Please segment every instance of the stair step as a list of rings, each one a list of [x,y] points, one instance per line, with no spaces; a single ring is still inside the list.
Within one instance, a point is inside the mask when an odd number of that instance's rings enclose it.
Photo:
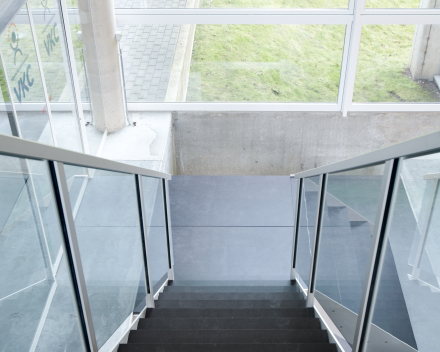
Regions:
[[[164,292],[190,292],[194,293],[203,292],[294,292],[302,292],[301,288],[297,285],[287,286],[177,286],[172,285],[172,286],[164,286]]]
[[[219,286],[294,286],[298,284],[293,280],[240,280],[175,280],[170,284],[173,286]]]
[[[337,352],[337,348],[336,345],[327,343],[311,343],[289,344],[168,344],[170,343],[158,344],[148,343],[146,344],[125,344],[119,346],[118,352],[143,352],[147,351],[152,352],[204,352],[208,351],[213,352]]]
[[[156,309],[165,308],[199,308],[203,309],[206,308],[229,309],[258,308],[306,308],[306,300],[242,300],[165,300],[160,297],[160,300],[156,301],[155,304]]]
[[[285,318],[249,318],[245,318],[172,318],[140,319],[138,325],[138,330],[146,329],[159,330],[165,329],[176,330],[180,329],[185,330],[234,330],[250,330],[263,329],[267,330],[274,329],[321,329],[319,318],[291,318],[293,317]]]
[[[147,309],[146,313],[146,317],[155,319],[158,318],[218,318],[225,317],[223,318],[260,317],[266,318],[275,317],[314,317],[314,308],[281,308],[269,309],[265,308],[243,309],[214,309],[210,308],[206,309],[192,308],[172,309],[174,308],[162,308],[160,309]],[[160,302],[160,300],[155,302],[156,304]]]
[[[328,336],[326,331],[313,329],[300,329],[296,330],[134,330],[130,332],[128,343],[174,343],[178,344],[193,343],[323,343],[328,342]]]
[[[301,300],[305,299],[303,293],[281,292],[195,292],[163,292],[160,296],[160,301],[169,300],[242,300],[240,301],[247,300]]]

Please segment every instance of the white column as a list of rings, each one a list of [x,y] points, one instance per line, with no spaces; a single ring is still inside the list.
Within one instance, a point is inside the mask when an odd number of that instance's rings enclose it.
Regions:
[[[94,118],[94,124],[97,129],[101,131],[115,132],[123,128],[126,124],[121,76],[120,73],[118,44],[115,37],[116,29],[116,22],[114,8],[114,2],[111,0],[78,0],[78,6],[80,13],[80,17],[85,59],[90,89],[90,94],[93,108]]]

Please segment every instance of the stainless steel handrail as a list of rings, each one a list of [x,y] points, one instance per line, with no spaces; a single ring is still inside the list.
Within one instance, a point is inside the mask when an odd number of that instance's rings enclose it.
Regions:
[[[297,179],[302,178],[317,176],[328,173],[340,172],[374,165],[384,162],[388,160],[403,157],[411,157],[427,153],[431,153],[436,151],[440,151],[440,131],[402,142],[342,161],[301,172],[295,174],[290,176]]]
[[[89,168],[98,169],[131,174],[137,174],[156,178],[171,179],[170,174],[131,165],[107,159],[52,146],[47,145],[15,137],[0,134],[0,154],[31,159],[57,161],[67,164],[71,164]]]

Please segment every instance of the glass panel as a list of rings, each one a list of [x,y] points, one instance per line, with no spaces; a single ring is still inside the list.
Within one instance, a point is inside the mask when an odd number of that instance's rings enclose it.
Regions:
[[[30,2],[36,35],[43,69],[47,92],[49,98],[52,117],[58,145],[60,147],[76,151],[83,152],[76,108],[74,102],[70,72],[68,65],[68,53],[66,47],[64,35],[61,25],[60,10],[56,1],[41,0],[34,0]]]
[[[334,303],[330,310],[326,303],[322,304],[327,313],[333,320],[349,343],[353,342],[354,327],[352,323],[357,315],[359,310],[366,271],[371,239],[379,200],[384,169],[384,164],[339,173],[329,174],[327,188],[322,231],[320,239],[320,246],[317,271],[316,290],[324,295]]]
[[[72,187],[69,192],[72,196],[71,205],[74,210],[76,231],[95,331],[98,347],[110,348],[111,342],[118,338],[127,330],[133,313],[139,311],[138,305],[145,297],[139,297],[139,287],[145,274],[143,265],[142,248],[140,233],[137,201],[133,175],[99,170],[89,169],[89,173],[94,177],[88,178],[86,187],[76,200]],[[66,175],[81,175],[81,170],[76,166],[65,165]]]
[[[189,1],[184,0],[172,1],[146,0],[115,0],[115,8],[200,8],[281,8],[348,8],[348,0],[320,0],[316,1],[296,0],[230,0],[219,0],[215,1],[211,0]]]
[[[121,46],[123,53],[124,70],[127,92],[127,101],[132,102],[293,102],[337,102],[343,49],[346,25],[151,25],[126,25],[119,28],[122,32]]]
[[[305,178],[303,182],[302,198],[301,203],[301,210],[300,227],[298,237],[296,264],[296,268],[306,287],[308,287],[310,275],[312,255],[314,243],[317,209],[317,205],[319,194],[319,176],[309,178]]]
[[[168,262],[168,252],[167,237],[165,225],[164,202],[162,180],[155,178],[142,176],[143,188],[143,193],[145,205],[145,214],[146,218],[149,252],[149,262],[151,267],[150,274],[152,278],[152,282],[155,294],[167,278],[169,265]]]
[[[370,8],[425,8],[429,8],[440,7],[440,5],[436,5],[437,1],[433,0],[421,0],[423,1],[417,0],[366,0],[365,8]]]
[[[13,135],[10,122],[11,119],[14,120],[14,117],[12,105],[7,86],[3,68],[3,63],[0,57],[0,87],[1,91],[0,98],[0,106],[5,108],[5,111],[0,111],[0,134]]]
[[[410,346],[421,352],[435,351],[439,344],[440,288],[440,194],[439,190],[440,168],[440,153],[420,157],[406,160],[402,164],[401,180],[386,243],[383,268],[378,277],[379,282],[377,298],[373,311],[373,315],[367,350],[377,352],[393,350],[408,351]]]
[[[437,45],[440,41],[440,25],[364,25],[362,30],[353,100],[355,102],[440,102],[440,94],[439,89],[434,80],[434,75],[439,75],[440,59]]]
[[[61,232],[47,168],[45,162],[0,156],[0,268],[0,330],[0,351],[52,351],[55,345],[60,351],[87,351],[83,343],[77,307],[74,299],[70,273],[64,249]],[[33,172],[29,173],[30,165]]]
[[[7,74],[13,102],[14,100],[20,127],[23,138],[51,145],[53,144],[52,134],[47,111],[38,63],[26,6],[25,4],[18,14],[3,33],[0,37],[0,48],[3,56],[4,64]]]

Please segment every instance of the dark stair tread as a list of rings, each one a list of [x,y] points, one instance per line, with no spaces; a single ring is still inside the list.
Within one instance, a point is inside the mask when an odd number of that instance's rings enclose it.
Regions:
[[[233,286],[294,286],[298,284],[293,280],[240,280],[187,280],[174,280],[171,284],[171,286]]]
[[[160,344],[123,344],[119,346],[118,352],[143,352],[147,351],[152,352],[204,352],[208,351],[217,352],[337,352],[337,348],[335,344],[325,343],[309,343],[287,344],[172,344],[168,343]]]
[[[128,343],[323,343],[328,342],[328,337],[327,332],[323,330],[307,329],[285,330],[168,330],[134,330],[130,332]]]
[[[301,288],[297,285],[287,286],[175,286],[164,286],[164,292],[191,292],[195,293],[200,292],[302,292]]]
[[[164,292],[160,294],[160,300],[230,300],[305,300],[303,293],[279,292],[195,292]]]
[[[253,317],[314,317],[314,308],[260,308],[226,309],[206,308],[208,309],[192,308],[183,308],[179,309],[169,308],[162,308],[160,309],[147,309],[146,313],[146,317],[153,319],[158,318],[181,318],[202,317],[217,318],[224,317],[228,318]]]
[[[215,308],[220,309],[229,308],[233,309],[254,308],[303,308],[307,305],[305,300],[233,300],[157,300],[155,304],[156,309],[165,308],[173,308],[177,309],[182,308]]]
[[[201,330],[209,330],[232,329],[241,330],[272,329],[322,329],[318,318],[299,317],[293,318],[292,317],[286,318],[281,317],[275,318],[254,318],[245,317],[241,318],[161,318],[151,319],[147,318],[139,320],[137,330],[148,329],[157,329],[161,330],[166,329]]]

